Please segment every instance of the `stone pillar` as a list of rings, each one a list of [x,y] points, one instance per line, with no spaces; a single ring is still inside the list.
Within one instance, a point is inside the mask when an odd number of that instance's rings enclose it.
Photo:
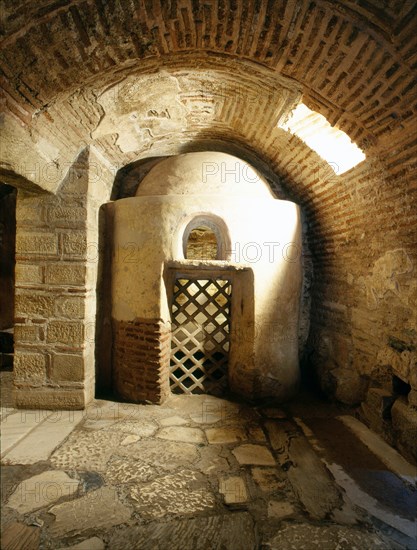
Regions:
[[[104,261],[105,255],[111,251],[111,244],[108,233],[100,222],[100,207],[109,201],[115,176],[115,171],[100,154],[90,147],[88,163],[88,188],[86,197],[87,211],[86,241],[87,245],[86,255],[87,267],[87,273],[85,303],[85,319],[86,333],[84,353],[85,361],[85,376],[86,392],[89,400],[94,396],[96,385],[96,374],[98,369],[109,368],[109,364],[103,365],[103,361],[111,361],[111,313],[110,309],[111,301],[111,296],[106,286],[110,274],[103,272],[110,267]]]
[[[24,408],[82,409],[94,395],[94,346],[96,302],[95,298],[98,258],[97,237],[98,200],[94,189],[105,187],[93,181],[101,176],[89,150],[85,149],[72,166],[56,195],[30,195],[18,192],[17,209],[15,316],[15,368],[14,381],[16,406]]]

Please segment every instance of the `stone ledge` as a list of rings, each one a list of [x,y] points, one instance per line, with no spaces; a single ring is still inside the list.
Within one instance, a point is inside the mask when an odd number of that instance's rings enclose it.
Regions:
[[[17,408],[26,409],[35,409],[58,410],[66,409],[69,410],[80,410],[85,408],[88,402],[85,393],[85,389],[69,389],[71,390],[48,388],[38,389],[37,388],[15,388],[13,393],[14,397],[14,403]]]

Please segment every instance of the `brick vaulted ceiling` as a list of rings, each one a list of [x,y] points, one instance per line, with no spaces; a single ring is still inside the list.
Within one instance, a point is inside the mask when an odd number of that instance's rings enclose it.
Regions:
[[[416,117],[415,69],[417,60],[416,6],[414,1],[393,0],[297,1],[241,1],[83,0],[4,0],[3,5],[0,67],[9,107],[27,122],[65,100],[76,110],[75,103],[68,98],[79,90],[103,88],[127,74],[166,67],[203,71],[209,67],[240,76],[232,61],[237,60],[249,67],[255,79],[284,75],[301,84],[305,102],[348,133],[352,140],[366,148],[392,143],[392,135],[403,131]],[[259,112],[252,108],[253,117],[246,122],[250,125],[259,122]],[[64,109],[61,116],[70,120],[74,117]],[[91,124],[92,120],[81,120],[81,125]],[[75,115],[82,118],[82,111]]]
[[[314,213],[328,195],[341,206],[354,197],[366,202],[366,193],[359,193],[359,188],[372,186],[374,180],[408,181],[408,173],[415,166],[417,106],[415,71],[417,63],[417,6],[413,0],[370,0],[318,1],[284,0],[261,1],[229,0],[182,1],[144,0],[3,0],[0,67],[3,90],[3,107],[28,128],[37,147],[49,148],[51,157],[57,163],[72,160],[82,144],[94,143],[117,168],[142,157],[172,154],[198,147],[221,148],[258,160],[287,181],[293,196]],[[282,95],[282,77],[294,95],[347,133],[367,154],[368,160],[343,176],[343,181],[357,181],[356,187],[335,198],[335,180],[326,169],[318,170],[323,161],[297,138],[277,128],[277,106]],[[138,82],[136,103],[144,89],[147,99],[138,106],[147,123],[140,119],[141,135],[133,142],[120,134],[123,125],[118,126],[118,115],[137,116],[137,104],[108,115],[104,100],[109,89],[116,90],[116,102],[124,102],[125,78]],[[173,103],[181,106],[184,114],[176,115]],[[167,107],[171,122],[161,120]]]

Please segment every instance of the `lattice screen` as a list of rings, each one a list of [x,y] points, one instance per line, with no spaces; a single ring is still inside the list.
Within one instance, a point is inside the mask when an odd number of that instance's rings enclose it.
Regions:
[[[176,393],[212,393],[218,395],[224,392],[227,386],[227,367],[230,342],[230,321],[232,286],[230,280],[205,278],[177,278],[175,282],[172,309],[172,342],[170,372],[170,378],[171,390]]]

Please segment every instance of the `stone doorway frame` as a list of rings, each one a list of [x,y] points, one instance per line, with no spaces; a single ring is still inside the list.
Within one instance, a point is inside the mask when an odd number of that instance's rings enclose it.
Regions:
[[[233,290],[233,296],[231,303],[230,317],[233,321],[230,334],[229,345],[228,367],[227,371],[228,379],[228,387],[230,391],[245,395],[249,393],[254,373],[253,365],[251,361],[254,339],[254,281],[252,268],[233,265],[227,262],[212,262],[183,261],[179,262],[168,262],[165,267],[164,276],[168,308],[171,313],[173,290],[176,279],[180,277],[196,279],[230,279]]]

